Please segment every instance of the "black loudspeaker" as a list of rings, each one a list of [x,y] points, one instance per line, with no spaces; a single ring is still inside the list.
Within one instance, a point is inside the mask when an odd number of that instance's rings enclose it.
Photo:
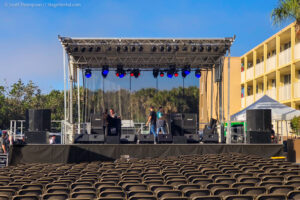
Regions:
[[[157,137],[158,143],[172,143],[173,141],[172,135],[170,134],[158,134],[158,139]]]
[[[50,131],[51,127],[51,110],[49,109],[28,109],[30,110],[26,110],[26,126],[29,132],[42,131]]]
[[[219,139],[219,137],[216,131],[215,131],[211,133],[207,133],[205,132],[203,133],[203,137],[202,142],[207,143],[218,143]]]
[[[271,132],[269,131],[247,131],[247,143],[253,144],[258,143],[271,143]]]
[[[152,134],[138,134],[138,139],[139,143],[154,143],[154,135]]]
[[[44,131],[34,131],[36,132],[27,131],[29,132],[25,132],[25,142],[28,144],[47,144],[49,143],[49,139],[48,132]]]
[[[120,139],[119,136],[107,136],[106,139],[106,144],[119,144],[120,143]]]
[[[91,144],[95,144],[104,143],[104,134],[90,134],[89,136],[88,134],[89,143]]]
[[[173,143],[176,144],[186,144],[187,142],[187,138],[184,136],[173,136]]]
[[[128,134],[124,133],[124,135],[122,132],[120,139],[120,143],[125,144],[132,143],[136,143],[136,135],[134,134]]]
[[[103,128],[98,128],[100,129],[91,129],[91,134],[104,134]]]
[[[74,143],[77,144],[88,144],[89,142],[89,135],[87,134],[75,134],[74,139]]]
[[[182,136],[183,134],[183,123],[182,114],[180,113],[174,113],[170,115],[171,131],[172,135],[175,136]]]
[[[200,141],[200,136],[197,134],[185,134],[184,136],[186,137],[187,143],[199,143]]]
[[[197,114],[189,113],[183,113],[182,115],[183,125],[183,129],[190,129],[190,130],[192,129],[197,130]]]
[[[247,131],[270,131],[271,129],[272,124],[271,121],[272,120],[271,113],[271,109],[255,109],[253,110],[247,110],[246,113]]]
[[[102,115],[98,114],[91,114],[91,128],[94,129],[98,129],[103,128],[103,120]]]

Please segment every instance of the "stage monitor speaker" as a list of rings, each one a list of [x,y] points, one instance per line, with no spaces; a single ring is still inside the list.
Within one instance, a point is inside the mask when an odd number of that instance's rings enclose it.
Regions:
[[[247,131],[247,143],[253,144],[262,143],[271,143],[271,132],[269,131]]]
[[[219,141],[219,137],[217,132],[215,131],[211,132],[203,132],[203,135],[202,142],[207,143],[218,143]]]
[[[173,136],[173,143],[176,144],[186,144],[187,142],[187,138],[184,136]]]
[[[106,139],[106,144],[119,144],[120,143],[120,139],[119,136],[107,136]]]
[[[134,134],[122,133],[120,139],[120,143],[125,144],[129,144],[129,143],[133,144],[131,143],[136,143],[136,135]]]
[[[94,128],[92,129],[91,130],[91,134],[104,134],[103,128],[96,129]]]
[[[88,138],[89,144],[95,144],[104,143],[105,137],[104,139],[104,134],[91,134],[87,136],[89,137]]]
[[[26,111],[26,126],[29,132],[46,131],[50,131],[51,129],[51,110],[49,109],[29,109],[27,110]]]
[[[200,141],[200,136],[197,134],[185,134],[184,136],[186,137],[187,143],[199,143]]]
[[[89,135],[87,134],[75,134],[74,139],[74,143],[77,144],[88,144],[89,142]]]
[[[183,133],[184,135],[189,134],[197,134],[197,129],[183,129]]]
[[[271,109],[255,109],[251,110],[247,110],[246,113],[247,131],[270,131],[272,127],[271,128],[272,124],[271,122],[272,120],[271,113]]]
[[[34,131],[36,132],[27,131],[29,132],[25,132],[25,142],[28,144],[47,144],[49,143],[49,139],[48,132],[44,131]]]
[[[155,139],[153,134],[138,134],[138,143],[154,143],[154,141]]]
[[[172,143],[173,141],[172,135],[170,134],[158,134],[157,141],[158,139],[158,143]]]
[[[183,129],[197,129],[197,114],[191,113],[183,113],[182,116],[183,125]]]
[[[91,129],[98,129],[103,128],[103,122],[102,115],[100,114],[91,114]]]

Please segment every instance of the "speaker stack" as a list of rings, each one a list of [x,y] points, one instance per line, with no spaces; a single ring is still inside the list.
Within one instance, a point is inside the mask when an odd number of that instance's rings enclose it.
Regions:
[[[171,128],[171,132],[173,136],[173,142],[178,144],[179,143],[198,143],[200,140],[199,134],[198,136],[197,131],[197,114],[191,113],[174,113],[170,115]],[[184,140],[183,136],[184,137],[186,138]]]
[[[247,110],[246,113],[247,133],[247,143],[271,143],[271,133],[272,125],[271,121],[272,121],[271,113],[271,109],[255,109],[251,110]]]
[[[47,144],[49,139],[49,133],[48,133],[51,129],[51,110],[49,109],[28,109],[30,110],[26,110],[26,127],[28,131],[25,132],[25,142],[31,144]]]

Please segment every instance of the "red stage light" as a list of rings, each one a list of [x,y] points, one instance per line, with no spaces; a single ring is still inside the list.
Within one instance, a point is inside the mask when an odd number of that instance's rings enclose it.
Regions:
[[[131,71],[130,76],[133,77],[134,75],[133,71],[132,73]]]
[[[164,73],[162,71],[160,74],[160,77],[164,77]]]
[[[119,73],[116,73],[116,76],[119,77]]]
[[[176,71],[174,74],[175,77],[178,77],[178,73]]]

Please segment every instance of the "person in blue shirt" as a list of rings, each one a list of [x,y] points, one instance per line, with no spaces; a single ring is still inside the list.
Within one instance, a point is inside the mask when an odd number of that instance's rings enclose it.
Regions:
[[[166,134],[165,127],[165,121],[164,117],[163,108],[161,107],[159,107],[159,109],[157,113],[157,135],[160,133],[158,132],[162,132],[162,134]]]

